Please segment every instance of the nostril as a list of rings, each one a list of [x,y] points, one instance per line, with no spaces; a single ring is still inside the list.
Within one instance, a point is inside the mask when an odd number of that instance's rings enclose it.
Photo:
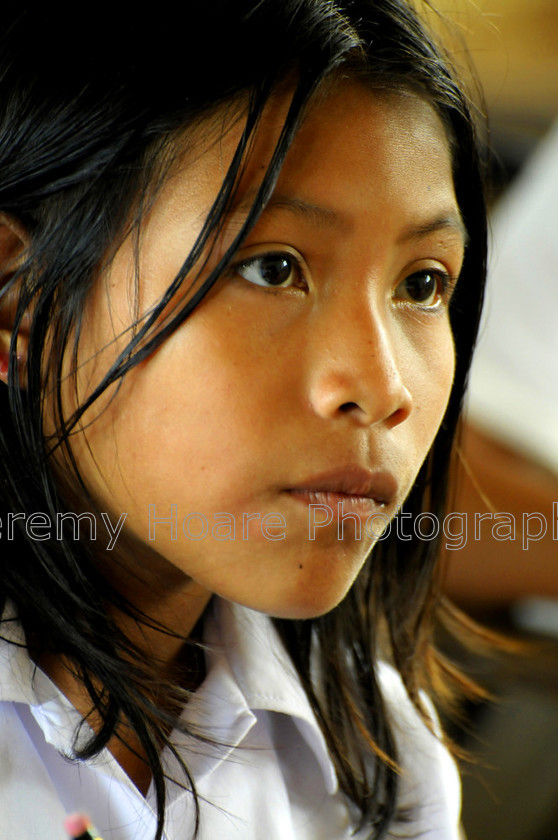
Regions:
[[[353,410],[358,409],[361,407],[355,402],[345,402],[347,403],[343,403],[339,408],[340,413],[348,413],[351,411],[355,411]]]
[[[409,414],[409,410],[404,407],[401,407],[392,413],[388,418],[388,422],[391,428],[398,425],[406,419]]]

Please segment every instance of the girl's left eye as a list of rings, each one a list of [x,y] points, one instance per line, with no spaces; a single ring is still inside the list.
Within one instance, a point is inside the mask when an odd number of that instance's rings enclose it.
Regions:
[[[304,287],[304,282],[300,265],[296,258],[288,252],[277,252],[254,256],[232,266],[233,271],[251,283],[268,288]]]
[[[450,284],[450,277],[446,272],[436,269],[423,269],[408,276],[395,288],[395,295],[397,299],[413,303],[425,308],[432,308],[437,306],[442,299],[446,290]]]

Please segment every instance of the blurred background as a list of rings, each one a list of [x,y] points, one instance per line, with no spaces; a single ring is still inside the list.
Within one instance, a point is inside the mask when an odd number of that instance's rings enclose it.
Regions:
[[[484,91],[493,154],[491,211],[492,234],[487,311],[472,376],[468,420],[463,435],[461,461],[452,510],[468,513],[468,544],[448,554],[447,593],[471,616],[513,638],[533,643],[522,655],[484,659],[462,649],[448,651],[498,699],[494,702],[470,704],[470,727],[455,729],[454,736],[477,760],[464,769],[463,822],[469,840],[558,840],[558,0],[433,0],[442,17],[433,16],[460,72],[469,78],[471,61]],[[484,515],[475,533],[475,514]],[[511,521],[513,517],[515,532],[502,527]]]
[[[466,46],[482,85],[490,119],[493,140],[496,149],[511,168],[511,173],[516,172],[558,115],[558,2],[554,0],[433,0],[434,9],[449,20],[454,30],[453,34],[446,32],[452,40],[453,54],[457,64],[466,69],[468,58],[459,50]]]

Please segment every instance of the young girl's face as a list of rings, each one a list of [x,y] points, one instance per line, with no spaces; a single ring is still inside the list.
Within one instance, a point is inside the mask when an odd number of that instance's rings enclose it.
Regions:
[[[149,359],[132,370],[101,414],[97,405],[84,416],[88,425],[73,442],[79,467],[101,508],[114,520],[126,512],[125,532],[134,540],[127,561],[134,569],[156,562],[175,581],[177,569],[209,591],[270,614],[291,617],[312,616],[331,609],[347,592],[383,526],[403,503],[438,430],[449,396],[455,366],[447,300],[464,258],[464,231],[454,192],[447,138],[442,123],[428,104],[411,95],[375,95],[356,83],[341,82],[310,111],[288,155],[272,199],[226,273],[189,318]],[[157,302],[179,270],[202,225],[232,157],[241,127],[235,126],[215,139],[200,131],[199,141],[168,177],[142,230],[138,266],[133,242],[128,238],[98,283],[87,310],[77,380],[81,399],[94,387],[128,341],[130,324]],[[265,114],[236,203],[203,271],[207,274],[232,241],[252,200],[284,117],[284,102],[277,100]],[[338,512],[346,516],[341,533]],[[138,269],[139,299],[134,291]]]

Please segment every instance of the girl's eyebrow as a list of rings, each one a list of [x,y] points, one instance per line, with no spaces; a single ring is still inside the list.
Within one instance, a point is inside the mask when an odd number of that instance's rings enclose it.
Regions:
[[[276,209],[285,209],[310,221],[315,227],[322,228],[336,229],[342,232],[350,229],[351,225],[350,221],[331,208],[323,207],[293,196],[274,193],[268,202],[263,212]],[[425,238],[434,233],[445,230],[458,234],[465,248],[468,242],[468,234],[461,215],[456,207],[451,207],[434,218],[423,223],[411,226],[404,231],[399,238],[400,242]],[[256,192],[250,190],[234,209],[232,215],[248,212]]]
[[[412,226],[405,230],[400,238],[400,241],[405,241],[425,238],[432,234],[440,231],[447,230],[458,234],[465,248],[468,244],[469,236],[460,213],[455,209],[452,208],[446,213],[440,215],[432,220],[416,226]]]
[[[283,208],[289,210],[298,215],[306,218],[315,226],[321,228],[334,228],[342,231],[350,228],[350,223],[334,210],[308,202],[298,198],[279,194],[272,196],[266,207],[268,209]]]
[[[349,221],[342,218],[340,214],[329,208],[323,207],[293,196],[274,193],[264,207],[263,213],[277,209],[285,209],[308,220],[315,226],[321,228],[335,228],[341,230],[347,230],[350,226]],[[256,189],[248,191],[232,210],[229,218],[233,219],[237,216],[245,216],[251,208],[257,193]]]

